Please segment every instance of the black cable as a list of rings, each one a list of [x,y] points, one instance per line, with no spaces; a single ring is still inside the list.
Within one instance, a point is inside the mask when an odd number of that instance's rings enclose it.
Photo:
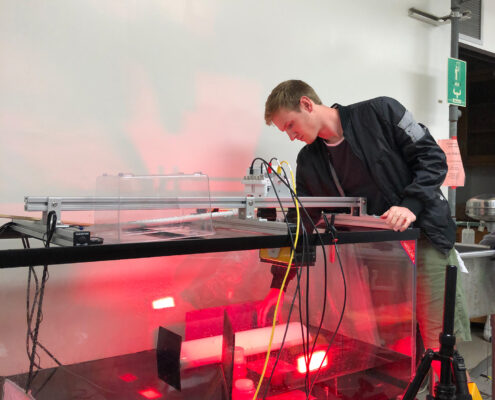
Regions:
[[[287,322],[285,329],[281,344],[281,346],[279,350],[273,367],[269,378],[266,385],[264,395],[263,393],[262,399],[265,399],[267,394],[270,387],[270,384],[274,374],[275,369],[281,355],[281,349],[282,349],[285,342],[289,324]],[[288,321],[290,321],[290,319],[295,301],[297,293],[298,292],[300,292],[300,288],[299,284],[300,278],[300,270],[298,270],[296,274],[297,274],[298,280],[298,285],[296,286],[296,290],[292,299],[292,300],[288,315]]]
[[[15,224],[12,222],[8,222],[6,223],[1,226],[0,227],[0,235],[4,233],[7,230],[13,225]]]
[[[321,371],[322,366],[324,361],[327,356],[342,322],[346,306],[347,294],[347,286],[344,272],[340,256],[340,253],[335,240],[335,237],[332,231],[329,231],[333,239],[336,253],[342,275],[343,279],[344,291],[344,297],[342,309],[340,317],[336,328],[330,340],[321,363],[319,368],[313,381],[313,385],[310,388],[310,392],[307,397],[308,400],[313,387],[317,380]]]
[[[327,293],[328,276],[327,271],[327,264],[326,253],[323,241],[321,236],[317,230],[315,225],[312,219],[306,209],[301,203],[297,195],[296,195],[289,186],[289,189],[294,196],[297,200],[305,214],[312,226],[318,238],[322,249],[324,260],[324,285],[323,308],[319,326],[318,327],[310,354],[307,363],[307,369],[306,373],[309,374],[309,360],[311,357],[315,347],[318,338],[320,333],[326,311]],[[343,280],[344,284],[344,303],[343,307],[337,327],[334,335],[336,334],[339,328],[344,315],[346,298],[346,284],[345,277],[342,266],[339,258],[340,267]],[[335,239],[332,233],[332,240],[336,248]],[[321,368],[321,364],[318,370],[318,375]],[[307,329],[309,330],[309,325],[307,325]],[[310,394],[308,393],[308,399]],[[307,297],[309,294],[307,292]],[[330,347],[329,345],[328,351]]]
[[[269,168],[271,169],[271,168],[267,162],[263,159],[259,157],[255,157],[257,158],[254,158],[250,166],[250,171],[249,169],[250,174],[253,174],[254,169],[254,165],[255,161],[259,160],[263,162],[262,163],[260,169],[260,173],[263,173],[263,165],[266,165],[267,167],[267,171],[269,171],[268,167]]]
[[[299,311],[299,318],[301,330],[301,334],[303,353],[304,359],[308,361],[309,345],[309,338],[306,338],[304,334],[304,325],[302,313],[302,305],[300,285],[300,281],[302,273],[302,268],[298,268],[297,269],[297,283],[296,290],[294,294],[288,319],[289,322],[295,298],[298,297]],[[302,239],[303,243],[302,250],[302,260],[300,261],[306,260],[306,267],[309,269],[309,260],[305,258],[306,247],[309,247],[309,240],[303,224],[302,227]],[[265,391],[265,397],[277,364],[281,354],[279,350],[276,360],[272,369],[272,372]],[[305,376],[305,392],[308,393],[309,387],[309,369],[307,366]],[[288,329],[288,325],[287,323],[281,346],[282,349],[283,347]],[[301,267],[303,266],[303,263],[301,262]]]
[[[289,311],[285,328],[284,333],[281,344],[278,350],[276,359],[272,368],[271,373],[266,386],[265,391],[262,398],[265,399],[269,389],[271,381],[273,376],[284,346],[292,313],[293,307],[297,293],[300,292],[300,274],[298,273],[299,269],[297,269],[297,260],[294,259],[294,265],[296,269],[296,275],[298,276],[297,285],[293,297]],[[281,202],[277,193],[276,195],[282,210],[283,215],[288,227],[289,236],[291,240],[291,249],[295,254],[295,244],[293,236]],[[287,268],[292,268],[292,265],[287,265]],[[280,290],[284,290],[283,286]]]
[[[55,233],[57,221],[56,211],[51,211],[48,213],[47,220],[46,228],[47,238],[47,243],[45,247],[49,247],[54,233]]]
[[[294,202],[296,207],[299,204],[304,211],[307,217],[310,221],[320,240],[324,256],[325,274],[324,306],[323,308],[325,311],[326,297],[326,288],[327,282],[326,275],[327,268],[326,255],[323,242],[321,237],[316,229],[316,227],[308,213],[297,197],[297,196],[288,183],[283,180],[279,174],[272,170],[275,175],[289,188],[291,196]],[[306,349],[306,345],[308,346],[304,353],[309,352],[309,297],[306,298],[307,310],[306,316],[307,320],[307,338],[305,346],[304,334],[303,337],[303,349]],[[309,364],[311,356],[304,356],[307,364],[306,373],[306,379],[308,387],[309,385]],[[314,348],[320,332],[324,317],[324,310],[322,316],[313,347]],[[276,196],[278,201],[281,206],[284,217],[288,223],[284,210],[277,192],[275,191]],[[279,358],[278,357],[272,369],[272,376]],[[279,355],[282,351],[284,342],[282,342],[279,352]],[[269,174],[267,174],[272,185],[274,187],[272,179]],[[303,241],[305,233],[304,224],[300,224],[303,226]],[[294,246],[294,242],[291,236],[292,247],[295,252]],[[260,158],[256,158],[262,161],[265,165],[266,161]],[[308,276],[307,280],[309,281],[309,262],[308,265]],[[304,246],[305,242],[303,242],[303,255],[304,253]],[[294,199],[298,199],[298,203],[295,202]],[[286,330],[288,326],[288,322],[287,321]],[[307,289],[307,296],[309,291]],[[254,164],[255,159],[252,164]]]
[[[31,329],[32,323],[32,319],[37,302],[38,297],[39,293],[39,286],[37,274],[32,266],[29,266],[28,276],[27,291],[27,297],[26,308],[27,316],[26,314],[27,322],[27,326],[28,328],[26,338],[26,351],[29,359],[30,357],[29,344],[32,337],[32,333]],[[35,293],[32,306],[30,306],[30,295],[31,277],[34,277],[35,285]]]
[[[309,394],[310,382],[310,369],[309,367],[311,358],[310,345],[309,330],[310,324],[309,317],[310,313],[309,306],[309,261],[307,268],[307,273],[306,304],[306,347],[304,353],[304,358],[306,366],[305,377],[305,391],[307,395]],[[304,238],[305,242],[305,246],[309,247],[309,239],[306,234]],[[314,340],[317,341],[317,335]]]
[[[28,338],[30,338],[32,342],[31,351],[29,358],[30,364],[26,387],[26,392],[27,394],[36,375],[34,368],[36,366],[35,357],[39,357],[36,351],[38,340],[39,329],[42,319],[42,308],[45,286],[48,279],[48,266],[44,264],[42,278],[38,294],[37,305],[37,314],[34,332],[31,336],[31,327],[28,327]],[[50,211],[47,216],[46,231],[47,240],[44,247],[48,248],[56,228],[57,218],[55,211]],[[32,301],[36,304],[36,299]]]
[[[310,342],[309,333],[309,328],[310,324],[309,317],[310,313],[309,306],[309,298],[310,284],[309,286],[310,278],[309,268],[307,268],[306,273],[306,342],[308,347],[307,350],[308,357],[306,359],[305,357],[306,367],[306,374],[308,374],[309,374],[309,367],[312,355],[313,354],[309,352],[309,340]],[[308,379],[309,379],[309,375],[308,375]]]
[[[37,315],[34,332],[32,338],[32,343],[30,359],[30,363],[29,372],[26,390],[27,394],[34,378],[33,376],[33,372],[35,364],[34,359],[37,355],[36,350],[38,339],[39,329],[42,318],[42,307],[44,294],[44,290],[47,279],[47,266],[43,266],[43,274],[40,287],[38,304],[37,311]]]
[[[295,301],[298,294],[300,300],[300,288],[301,268],[297,268],[297,260],[295,260],[296,273],[297,279],[297,285],[292,299],[291,304],[289,311],[286,325],[284,333],[280,347],[269,378],[266,385],[264,393],[262,397],[264,400],[269,390],[270,384],[272,379],[277,365],[281,355],[283,347],[285,343],[287,332]],[[299,304],[299,309],[301,328],[301,332],[303,333],[303,327],[301,311],[301,304]],[[304,225],[301,225],[302,229],[303,239],[307,238],[306,231]],[[305,249],[304,244],[307,241],[303,241],[303,252],[301,263],[305,260],[304,253]],[[303,345],[303,349],[305,352],[304,339],[304,335],[302,333]],[[295,206],[297,205],[293,196],[292,198]],[[287,175],[285,175],[286,181],[288,181]],[[291,236],[292,243],[294,244],[294,241]],[[309,267],[309,261],[307,266]]]
[[[323,241],[312,219],[306,209],[302,204],[299,199],[297,195],[292,189],[289,184],[284,181],[279,174],[274,171],[273,172],[288,188],[293,199],[295,198],[302,209],[306,215],[318,237],[322,248],[324,259],[324,286],[323,307],[322,314],[319,326],[316,333],[315,338],[311,352],[307,360],[307,371],[309,371],[309,363],[319,335],[320,334],[322,325],[324,320],[324,316],[326,311],[327,283],[327,265],[326,254]],[[306,303],[307,309],[307,343],[309,340],[309,291],[308,289],[306,293],[307,299]],[[309,269],[308,267],[307,276],[307,287],[309,288]],[[266,165],[266,161],[260,158],[256,158],[264,162]],[[268,174],[270,181],[273,185],[270,175]],[[277,198],[280,204],[280,200],[277,193]],[[345,281],[345,277],[343,276],[343,277]],[[308,351],[309,353],[309,346]]]
[[[80,375],[73,372],[62,364],[49,350],[38,341],[38,336],[39,326],[43,319],[42,306],[43,295],[46,283],[49,277],[48,265],[45,265],[43,269],[43,278],[40,286],[38,276],[33,266],[29,266],[27,296],[27,318],[28,330],[26,340],[26,344],[29,360],[30,358],[30,371],[28,377],[28,384],[26,390],[26,394],[41,368],[40,357],[36,350],[36,346],[40,348],[61,368],[68,373],[76,377],[85,381],[94,387],[109,393],[116,393],[113,391],[105,388]],[[45,247],[49,247],[56,228],[56,221],[55,214],[52,210],[47,217],[47,224],[46,241],[44,240]],[[59,368],[55,368],[41,385],[34,394],[35,395],[41,392],[52,378]],[[35,291],[32,305],[30,305],[30,293],[31,279],[34,279],[35,285]],[[37,305],[37,317],[35,331],[33,332],[31,328],[36,307]],[[21,238],[25,248],[30,248],[29,238],[24,236]],[[29,354],[29,339],[33,344],[31,354]],[[38,370],[34,371],[35,366]]]
[[[308,359],[309,349],[309,344],[305,336],[304,329],[304,323],[302,311],[303,307],[302,297],[301,296],[301,292],[299,292],[298,300],[299,308],[299,319],[300,323],[302,344],[304,360],[306,361]],[[308,245],[309,241],[306,230],[304,228],[303,235],[303,260],[304,256],[305,249]],[[309,379],[308,371],[306,371],[304,380],[305,384],[305,392],[307,395],[309,388],[309,383],[308,379]],[[306,266],[309,270],[309,259]],[[302,275],[302,270],[300,270],[299,279]]]
[[[289,316],[286,325],[282,342],[275,362],[268,382],[267,391],[270,383],[284,345],[290,319],[290,316],[292,312],[292,305],[289,311]],[[274,190],[276,196],[288,228],[288,231],[291,242],[291,248],[295,253],[295,244],[293,236],[290,227],[289,222],[282,203],[278,194],[276,190]],[[284,169],[282,168],[285,176],[285,180],[277,173],[270,168],[275,175],[288,187],[290,188],[290,184],[286,173]],[[273,188],[275,188],[272,178],[269,173],[267,175]],[[298,291],[300,292],[299,282],[300,278],[298,280],[298,286],[295,291],[293,299],[294,299]],[[252,161],[251,169],[255,160],[260,160],[267,165],[266,161],[260,158],[258,158]],[[294,192],[291,190],[290,192],[295,206],[297,207],[293,194]],[[297,269],[297,261],[298,260],[294,259],[294,264]],[[305,231],[304,225],[300,225],[302,226],[303,236]],[[267,172],[269,169],[269,164],[267,167]],[[291,265],[288,265],[288,268],[291,268]],[[266,397],[267,390],[264,395]]]
[[[296,193],[292,189],[292,188],[283,181],[279,174],[274,171],[272,172],[287,186],[293,197],[297,199],[298,203],[311,224],[321,245],[324,259],[324,291],[323,308],[319,326],[315,338],[312,350],[313,351],[320,333],[326,311],[327,285],[328,282],[327,277],[327,266],[326,253],[322,237],[317,230],[315,224],[306,209],[301,203]],[[333,242],[338,258],[344,286],[344,301],[339,321],[330,341],[327,350],[318,370],[313,385],[320,373],[323,362],[339,329],[342,322],[346,304],[347,292],[345,276],[340,258],[340,256],[333,232],[332,234]],[[266,161],[260,158],[255,158],[251,165],[251,169],[256,160],[260,160],[267,165]],[[309,400],[310,393],[308,393],[307,397]],[[312,387],[311,385],[310,390],[311,392]],[[309,329],[308,325],[307,329]]]
[[[26,337],[26,352],[29,360],[31,356],[29,350],[29,346],[30,340],[34,337],[31,329],[32,323],[32,318],[34,314],[38,300],[39,296],[39,280],[35,270],[33,266],[29,266],[28,273],[27,293],[26,310],[27,328],[28,326]],[[31,279],[33,276],[35,283],[35,292],[32,306],[30,306],[30,295]],[[24,248],[30,248],[29,238],[24,235],[21,238]],[[40,368],[40,357],[36,353],[37,361],[34,365],[38,368]],[[37,371],[34,375],[34,378],[37,374]]]

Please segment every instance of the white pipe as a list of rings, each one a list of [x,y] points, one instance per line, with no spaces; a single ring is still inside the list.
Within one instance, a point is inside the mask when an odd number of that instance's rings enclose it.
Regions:
[[[164,218],[154,219],[150,219],[126,222],[125,225],[165,225],[204,220],[225,217],[238,215],[238,209],[233,209],[235,210],[208,213],[192,214],[184,216],[180,216]]]
[[[202,365],[221,362],[223,336],[219,335],[210,337],[182,342],[181,353],[181,368],[190,368]],[[235,333],[235,346],[243,347],[245,355],[259,354],[267,350],[272,327],[264,327]],[[288,324],[288,328],[284,346],[292,346],[302,344],[302,336],[306,337],[306,327],[297,322],[292,322]],[[272,343],[271,351],[278,350],[281,346],[284,333],[286,328],[285,324],[276,326]]]

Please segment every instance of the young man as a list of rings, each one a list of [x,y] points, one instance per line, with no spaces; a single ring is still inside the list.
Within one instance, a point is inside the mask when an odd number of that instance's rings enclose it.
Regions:
[[[426,128],[414,121],[412,114],[393,98],[381,97],[347,106],[336,104],[331,107],[325,106],[311,87],[303,81],[291,80],[280,83],[270,94],[265,104],[265,120],[268,125],[274,124],[280,131],[286,132],[291,140],[298,139],[308,144],[298,153],[297,162],[296,183],[298,196],[339,196],[366,197],[368,213],[381,216],[390,228],[396,231],[403,231],[413,224],[421,229],[421,237],[418,241],[417,260],[417,318],[424,343],[426,348],[438,348],[438,336],[442,329],[445,265],[458,263],[454,248],[456,226],[450,215],[449,205],[439,189],[447,172],[446,157]],[[465,306],[460,279],[458,279],[456,302],[455,329],[456,338],[470,340],[469,320]],[[272,269],[275,280],[265,303],[267,307],[280,289],[278,274]]]

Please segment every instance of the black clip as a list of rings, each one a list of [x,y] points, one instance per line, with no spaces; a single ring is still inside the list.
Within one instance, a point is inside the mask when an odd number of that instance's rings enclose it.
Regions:
[[[326,226],[325,230],[325,234],[332,233],[332,237],[333,235],[334,237],[337,232],[336,228],[335,227],[335,214],[330,214],[331,216],[330,221],[328,220],[327,215],[323,212],[322,211],[322,216]]]
[[[331,263],[335,263],[336,248],[338,240],[336,236],[337,231],[335,227],[335,214],[331,214],[330,222],[328,219],[325,213],[323,212],[322,211],[322,215],[326,225],[325,232],[325,234],[331,234],[332,238],[332,240],[330,244],[329,253],[329,259]]]

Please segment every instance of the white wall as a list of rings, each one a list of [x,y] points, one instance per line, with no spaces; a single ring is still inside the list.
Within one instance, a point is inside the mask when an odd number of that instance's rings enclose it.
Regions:
[[[141,174],[202,171],[213,177],[240,178],[254,156],[287,158],[294,165],[299,145],[291,142],[273,128],[263,125],[264,102],[271,89],[282,80],[297,78],[312,84],[324,102],[346,104],[385,94],[399,99],[438,138],[448,138],[448,107],[446,103],[446,61],[450,51],[450,26],[434,27],[406,16],[410,6],[441,15],[449,14],[450,0],[409,0],[299,1],[275,0],[262,2],[215,0],[189,0],[181,1],[93,0],[36,2],[25,0],[2,0],[0,10],[0,213],[21,212],[24,195],[92,195],[96,177],[103,173],[131,172]],[[41,338],[67,363],[152,348],[157,323],[166,324],[168,316],[156,317],[148,309],[147,287],[166,287],[178,264],[176,258],[51,267]],[[26,269],[0,271],[0,374],[7,375],[26,370],[27,362],[24,350]],[[484,48],[495,50],[495,32],[485,23]],[[495,5],[485,1],[485,22],[495,14]],[[265,270],[255,297],[261,298],[268,275]],[[129,327],[133,327],[126,340],[110,340]],[[121,304],[133,304],[128,313]],[[9,240],[3,247],[14,245]]]
[[[495,12],[495,2],[488,0],[482,0],[482,19],[481,24],[482,28],[481,35],[481,43],[474,43],[473,41],[461,39],[461,43],[462,42],[489,52],[495,53],[495,27],[493,23],[493,16]]]

